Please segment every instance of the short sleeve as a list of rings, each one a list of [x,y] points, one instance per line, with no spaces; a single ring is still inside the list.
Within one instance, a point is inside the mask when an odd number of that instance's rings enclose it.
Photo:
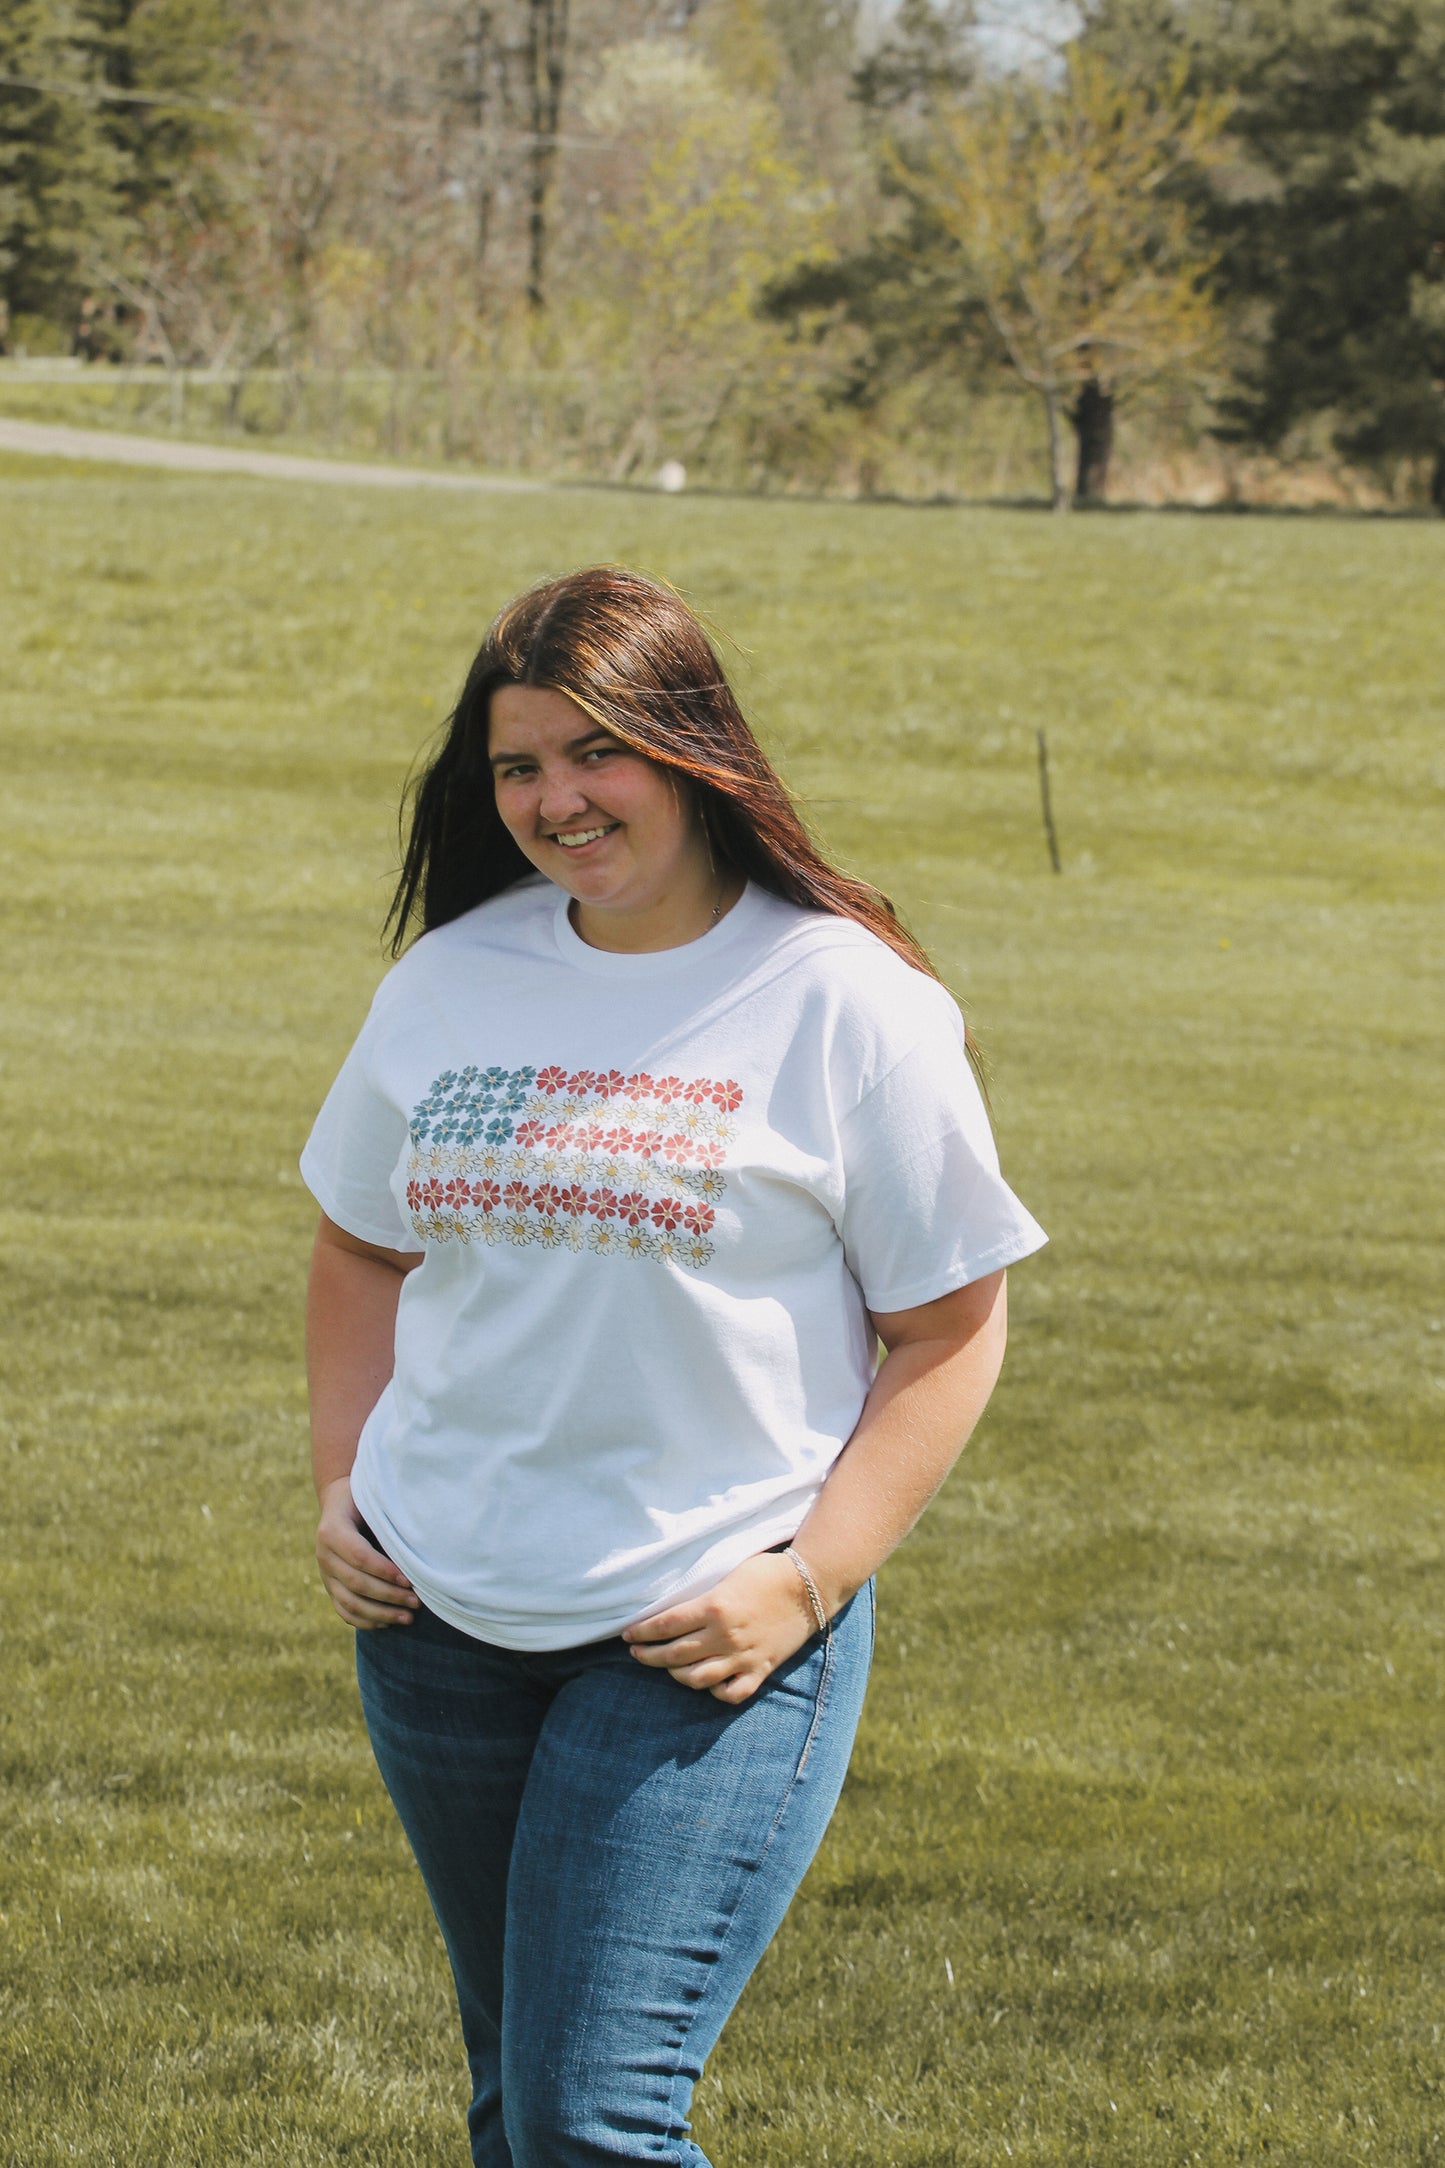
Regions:
[[[847,1260],[871,1311],[883,1312],[917,1307],[1020,1260],[1046,1243],[1046,1234],[1003,1180],[986,1110],[965,1051],[962,1021],[950,1003],[950,1012],[886,1074],[841,1124],[845,1201],[840,1230]]]
[[[392,1249],[414,1251],[422,1248],[392,1185],[404,1158],[408,1131],[406,1111],[378,1085],[372,1062],[377,1016],[374,1008],[322,1105],[300,1160],[302,1178],[324,1212],[343,1229],[363,1240]]]

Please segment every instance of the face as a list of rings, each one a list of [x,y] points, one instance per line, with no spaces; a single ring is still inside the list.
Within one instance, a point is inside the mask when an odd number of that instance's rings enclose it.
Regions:
[[[529,861],[587,908],[647,912],[695,886],[708,866],[706,841],[683,785],[665,769],[611,737],[566,695],[554,689],[511,685],[497,688],[490,705],[489,752],[499,816]]]

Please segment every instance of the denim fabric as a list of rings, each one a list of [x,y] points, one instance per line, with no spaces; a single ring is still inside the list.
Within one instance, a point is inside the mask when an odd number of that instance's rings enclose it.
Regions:
[[[357,1635],[362,1701],[377,1762],[422,1871],[451,1959],[473,2082],[469,2124],[475,2168],[595,2168],[625,2160],[707,2168],[706,2157],[688,2134],[687,2109],[704,2061],[816,1852],[841,1788],[865,1690],[874,1637],[871,1583],[747,1702],[734,1708],[639,1663],[619,1638],[547,1653],[515,1653],[477,1641],[423,1610],[411,1626]]]

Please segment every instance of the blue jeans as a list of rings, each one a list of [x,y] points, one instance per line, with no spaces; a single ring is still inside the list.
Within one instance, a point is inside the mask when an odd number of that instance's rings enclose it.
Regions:
[[[512,1653],[463,1634],[423,1609],[410,1626],[357,1634],[358,1669],[365,1716],[378,1765],[419,1864],[451,1959],[473,2084],[469,2123],[475,2168],[602,2168],[623,2160],[708,2168],[688,2129],[687,2110],[705,2059],[815,1854],[844,1782],[874,1643],[871,1583],[745,1702],[732,1707],[639,1663],[619,1638],[546,1653]]]

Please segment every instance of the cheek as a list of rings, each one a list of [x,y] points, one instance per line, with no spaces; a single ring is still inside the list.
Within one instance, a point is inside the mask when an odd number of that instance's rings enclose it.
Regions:
[[[690,824],[686,806],[679,794],[653,772],[640,779],[632,795],[633,802],[629,817],[658,843],[675,843],[682,839]]]
[[[521,793],[498,788],[494,795],[497,813],[502,823],[517,840],[523,840],[530,835],[532,826],[531,812]]]

